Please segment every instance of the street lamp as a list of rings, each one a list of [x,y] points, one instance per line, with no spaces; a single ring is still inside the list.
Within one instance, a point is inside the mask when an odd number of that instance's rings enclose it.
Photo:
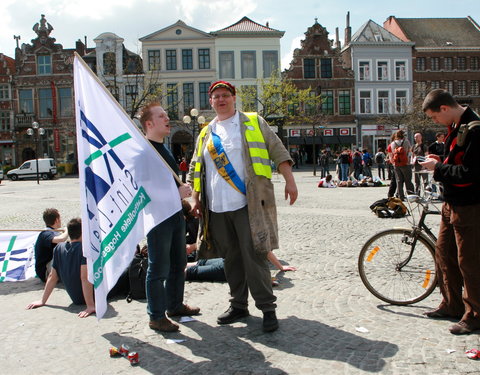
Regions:
[[[46,130],[40,127],[38,122],[33,122],[32,124],[32,128],[28,128],[27,130],[27,134],[34,137],[35,149],[36,169],[37,184],[39,184],[39,175],[38,154],[38,146],[39,136],[44,135]]]
[[[195,135],[195,131],[198,125],[203,125],[206,121],[204,116],[198,116],[199,112],[196,108],[192,108],[190,111],[190,116],[186,115],[183,118],[183,122],[187,125],[189,125],[193,120],[192,128],[192,132],[193,144],[192,151],[194,148],[195,142],[196,140]]]

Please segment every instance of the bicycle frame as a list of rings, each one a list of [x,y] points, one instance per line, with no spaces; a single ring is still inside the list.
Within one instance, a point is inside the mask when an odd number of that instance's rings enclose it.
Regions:
[[[418,237],[423,235],[424,231],[427,235],[426,239],[430,241],[435,249],[435,245],[437,238],[431,230],[425,223],[425,219],[427,215],[441,215],[440,211],[436,210],[430,210],[428,207],[428,201],[423,203],[417,195],[415,200],[422,205],[423,209],[419,220],[416,226],[415,223],[412,227],[411,235],[412,241],[411,243],[408,242],[408,238],[406,235],[402,241],[403,242],[410,245],[410,252],[407,258],[403,261],[397,265],[396,270],[401,271],[403,267],[409,263],[413,255],[416,244]]]

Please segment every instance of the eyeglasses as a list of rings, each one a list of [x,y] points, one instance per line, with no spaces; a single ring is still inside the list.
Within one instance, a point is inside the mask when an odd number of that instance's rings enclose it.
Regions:
[[[226,99],[232,96],[233,96],[233,95],[225,93],[223,94],[212,95],[212,99],[215,100],[217,100],[221,98]]]

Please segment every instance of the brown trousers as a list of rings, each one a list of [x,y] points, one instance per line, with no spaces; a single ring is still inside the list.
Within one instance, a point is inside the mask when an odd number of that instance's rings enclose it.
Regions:
[[[220,256],[225,258],[225,275],[230,288],[231,297],[230,303],[233,308],[247,309],[248,303],[248,293],[249,289],[255,303],[256,307],[264,312],[276,310],[276,298],[273,293],[269,265],[265,254],[261,254],[254,251],[251,235],[247,206],[235,211],[220,213],[209,212],[210,218],[209,228],[213,245],[217,250]]]
[[[442,208],[442,218],[436,248],[436,258],[437,272],[439,279],[439,285],[443,298],[440,307],[453,315],[463,315],[461,321],[480,323],[480,204],[465,206],[453,206],[445,202]]]

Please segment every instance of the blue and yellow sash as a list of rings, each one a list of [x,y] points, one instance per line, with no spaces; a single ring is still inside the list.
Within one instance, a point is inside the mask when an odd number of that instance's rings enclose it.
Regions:
[[[213,161],[219,173],[229,185],[231,185],[234,189],[243,194],[246,195],[246,187],[244,183],[240,178],[236,172],[233,166],[229,160],[227,155],[224,149],[219,136],[212,131],[211,134],[211,138],[207,146],[208,150]]]

